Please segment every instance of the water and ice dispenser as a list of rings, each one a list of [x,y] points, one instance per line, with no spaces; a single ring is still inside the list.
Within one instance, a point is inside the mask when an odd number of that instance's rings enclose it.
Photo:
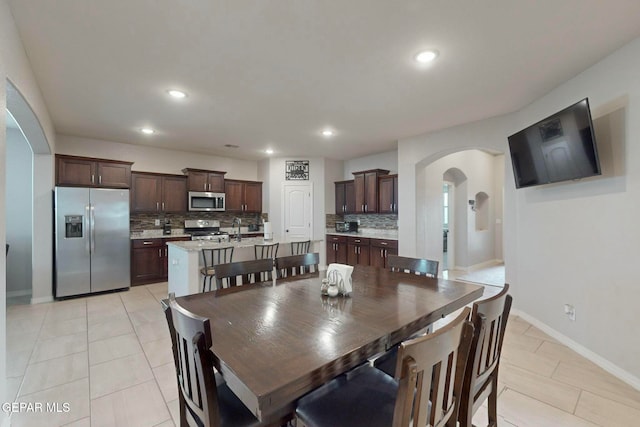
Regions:
[[[84,219],[83,215],[65,215],[65,238],[83,238],[83,227]]]

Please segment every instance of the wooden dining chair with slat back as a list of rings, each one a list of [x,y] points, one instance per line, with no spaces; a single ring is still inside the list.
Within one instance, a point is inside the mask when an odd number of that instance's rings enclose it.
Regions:
[[[163,301],[168,324],[171,335],[174,359],[178,384],[180,412],[180,426],[231,427],[250,427],[262,425],[228,387],[220,377],[217,381],[214,369],[214,357],[210,350],[212,343],[210,323],[209,319],[198,316],[188,311],[179,305],[172,295],[168,301]]]
[[[489,426],[497,426],[497,404],[499,364],[505,331],[512,302],[512,297],[508,294],[509,285],[505,284],[503,290],[495,296],[474,303],[471,316],[475,329],[463,384],[461,405],[458,419],[461,427],[471,427],[473,415],[483,402],[488,398],[488,414]]]
[[[212,280],[215,275],[215,267],[220,264],[231,263],[233,259],[234,246],[229,246],[227,247],[208,249],[202,249],[201,252],[203,260],[203,266],[200,270],[201,275],[203,275],[203,281],[202,292],[206,292],[206,281],[209,280],[209,291],[211,291]]]
[[[438,277],[439,262],[432,260],[415,258],[405,257],[394,255],[389,255],[387,259],[388,266],[392,271],[401,272],[405,272],[432,277]]]
[[[290,242],[291,248],[291,254],[294,255],[298,255],[305,254],[309,252],[311,240],[306,241]]]
[[[312,273],[319,274],[319,253],[307,253],[303,254],[276,258],[275,262],[275,266],[277,274],[277,278],[282,278],[300,276],[307,276]]]
[[[235,286],[259,283],[272,280],[274,261],[270,258],[265,259],[245,261],[216,265],[216,284],[218,289]]]
[[[470,309],[466,308],[458,317],[435,333],[403,342],[400,346],[398,368],[395,379],[372,367],[365,365],[350,375],[338,377],[299,400],[296,411],[297,427],[327,426],[336,427],[396,427],[455,426],[457,418],[464,371],[473,333],[473,326],[467,319]]]

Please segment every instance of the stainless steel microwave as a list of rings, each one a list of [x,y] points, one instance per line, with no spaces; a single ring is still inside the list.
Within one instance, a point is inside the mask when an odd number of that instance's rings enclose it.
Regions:
[[[189,211],[225,211],[225,193],[199,192],[188,192],[188,203]]]

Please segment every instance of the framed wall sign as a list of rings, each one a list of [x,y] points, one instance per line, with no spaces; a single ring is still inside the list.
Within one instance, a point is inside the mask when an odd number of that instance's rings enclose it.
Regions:
[[[285,163],[285,176],[286,180],[309,180],[309,160],[286,160]]]

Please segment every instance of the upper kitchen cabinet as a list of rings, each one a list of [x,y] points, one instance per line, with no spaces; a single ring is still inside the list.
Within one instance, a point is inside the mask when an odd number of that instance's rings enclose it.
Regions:
[[[378,213],[398,213],[398,175],[387,175],[379,177],[378,188],[379,198]]]
[[[374,169],[360,172],[354,172],[355,200],[355,213],[378,213],[378,177],[384,175],[388,175],[389,171],[380,169]]]
[[[226,172],[204,170],[187,168],[181,171],[186,175],[188,179],[187,181],[188,191],[210,192],[221,193],[225,192],[225,183],[224,176]]]
[[[178,213],[187,211],[187,177],[176,175],[170,175],[141,172],[133,172],[131,175],[131,212],[161,212]]]
[[[355,193],[354,180],[350,180],[348,181],[343,181],[335,182],[335,213],[339,215],[346,214],[355,213]]]
[[[237,212],[262,213],[262,182],[231,180],[225,180],[225,190],[224,188],[226,208],[224,209],[228,212]]]
[[[111,160],[61,155],[56,155],[56,185],[61,186],[78,186],[91,187],[114,188],[129,188],[131,183],[131,166],[134,162],[127,162]]]

